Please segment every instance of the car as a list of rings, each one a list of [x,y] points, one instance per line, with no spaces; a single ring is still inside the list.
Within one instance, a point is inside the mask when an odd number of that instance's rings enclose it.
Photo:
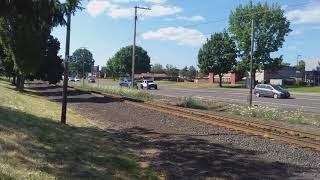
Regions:
[[[75,82],[75,78],[73,77],[68,77],[68,81]]]
[[[288,98],[290,97],[290,93],[279,85],[261,84],[257,84],[254,89],[254,93],[256,96],[257,97],[272,97],[276,99],[281,98]]]
[[[132,80],[128,80],[126,79],[121,82],[119,84],[120,87],[131,87],[132,85]],[[134,82],[136,88],[137,84],[135,81],[135,84]]]
[[[89,77],[88,79],[88,83],[95,83],[96,81],[94,77]]]
[[[75,82],[79,82],[80,80],[80,78],[76,77],[74,79]]]
[[[155,81],[149,80],[143,80],[141,84],[140,82],[140,88],[142,89],[147,88],[148,89],[152,89],[152,88],[156,90],[157,88],[158,90],[158,87],[156,83],[153,82]]]

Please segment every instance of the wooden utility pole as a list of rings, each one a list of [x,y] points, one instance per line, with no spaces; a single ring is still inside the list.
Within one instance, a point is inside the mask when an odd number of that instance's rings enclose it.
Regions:
[[[67,99],[68,83],[68,62],[69,58],[70,40],[70,32],[71,18],[71,14],[70,11],[67,15],[67,26],[66,43],[65,55],[64,66],[64,74],[63,83],[62,104],[61,119],[61,123],[66,124],[67,103]]]
[[[137,11],[138,9],[151,10],[150,8],[140,7],[136,6],[134,7],[135,11],[134,24],[134,30],[133,45],[132,60],[132,72],[131,76],[132,88],[134,88],[134,82],[135,66],[135,54],[136,38],[136,24],[138,19],[137,16]]]
[[[254,38],[255,34],[254,29],[254,20],[252,16],[252,21],[251,36],[251,52],[250,67],[250,81],[249,86],[250,84],[249,90],[250,88],[249,94],[250,92],[249,97],[249,105],[251,108],[252,104],[252,91],[253,81],[252,83],[253,77],[253,66],[254,50]]]

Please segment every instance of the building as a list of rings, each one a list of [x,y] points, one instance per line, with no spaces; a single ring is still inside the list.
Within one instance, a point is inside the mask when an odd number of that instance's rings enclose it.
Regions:
[[[163,80],[167,79],[168,80],[172,78],[173,77],[171,77],[164,73],[152,73],[146,72],[148,73],[135,74],[135,78],[140,79],[148,79],[159,80]]]
[[[304,74],[303,73],[303,72],[298,71],[293,67],[289,66],[284,68],[280,70],[262,70],[256,73],[255,77],[257,82],[260,83],[269,83],[270,81],[270,79],[281,79],[283,80],[290,79],[294,78],[295,79],[299,78],[302,79]]]
[[[224,74],[222,78],[222,83],[236,84],[239,80],[240,82],[243,76],[241,74],[237,73],[226,73],[228,74]],[[219,83],[220,80],[219,75],[215,75],[214,73],[209,73],[209,75],[207,76],[202,78],[198,77],[195,78],[194,82],[198,83],[201,80],[205,80],[209,82],[207,83]]]

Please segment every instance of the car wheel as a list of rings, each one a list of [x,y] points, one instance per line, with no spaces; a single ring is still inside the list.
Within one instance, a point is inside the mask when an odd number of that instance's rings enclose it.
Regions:
[[[140,85],[140,88],[143,89],[143,85]]]
[[[158,89],[156,85],[154,89],[157,90]]]
[[[274,99],[278,99],[278,94],[275,94],[273,95]]]
[[[260,97],[260,94],[258,93],[256,93],[256,97]]]

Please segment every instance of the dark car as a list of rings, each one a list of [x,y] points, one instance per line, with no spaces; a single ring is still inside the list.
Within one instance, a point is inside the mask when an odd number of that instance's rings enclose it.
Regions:
[[[288,98],[290,97],[290,93],[279,85],[260,84],[259,84],[255,86],[254,93],[257,97],[272,97],[276,99],[281,98]]]
[[[88,83],[95,83],[96,81],[94,77],[89,77],[88,79]]]
[[[119,83],[120,88],[121,87],[131,87],[132,85],[132,80],[125,80]],[[134,82],[135,86],[135,88],[137,84],[135,80],[135,84]]]

